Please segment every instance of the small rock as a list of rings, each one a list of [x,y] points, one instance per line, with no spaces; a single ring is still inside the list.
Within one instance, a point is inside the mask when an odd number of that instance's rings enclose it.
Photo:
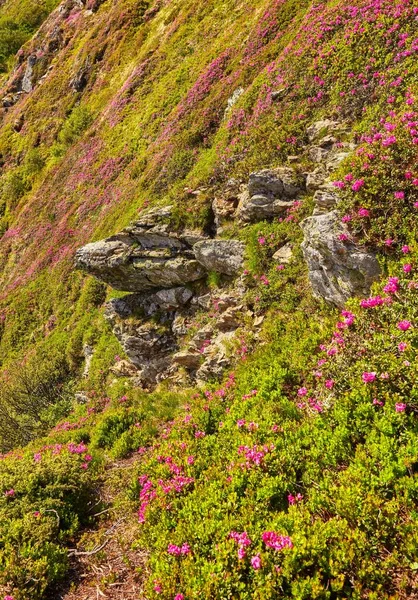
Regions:
[[[287,89],[285,88],[281,88],[281,89],[271,92],[271,99],[274,101],[278,101],[282,99],[283,99],[286,94]]]
[[[327,174],[324,168],[321,166],[314,170],[314,171],[307,174],[306,183],[306,188],[308,193],[311,193],[323,186],[327,178]]]
[[[202,360],[202,356],[199,352],[191,351],[184,351],[178,352],[172,356],[173,363],[174,363],[187,369],[194,370],[198,369],[201,364]]]
[[[337,194],[334,188],[329,187],[329,188],[320,189],[315,192],[314,196],[314,200],[316,207],[316,214],[334,209],[337,204],[339,199]]]
[[[308,153],[309,157],[313,162],[318,163],[324,163],[327,156],[329,155],[330,151],[329,149],[326,149],[319,146],[311,146],[309,149]]]
[[[92,359],[94,352],[94,351],[93,347],[87,344],[86,343],[83,347],[83,352],[85,359],[85,364],[83,373],[83,377],[87,377],[89,373]]]
[[[316,139],[321,136],[322,137],[339,128],[340,124],[337,122],[329,119],[326,119],[315,122],[307,128],[307,133],[310,143]]]
[[[292,257],[293,253],[293,248],[291,243],[287,243],[278,250],[277,250],[273,256],[274,260],[284,264],[288,264],[290,261]]]
[[[126,360],[119,360],[114,366],[110,368],[111,373],[118,377],[134,377],[138,375],[138,371],[137,367],[130,362]]]
[[[21,84],[21,90],[26,93],[30,93],[33,89],[33,84],[32,79],[33,73],[33,69],[37,61],[36,55],[30,55],[27,61],[27,66]]]
[[[80,404],[85,404],[87,403],[89,399],[87,395],[84,391],[80,391],[75,393],[74,397],[77,403],[78,402]]]
[[[227,107],[224,112],[224,118],[226,118],[230,112],[233,107],[244,92],[244,88],[240,87],[233,92],[232,96],[228,99],[227,103]]]
[[[221,331],[231,331],[237,329],[240,325],[240,319],[242,306],[237,307],[228,307],[225,311],[221,313],[216,322],[216,327]]]
[[[208,271],[213,271],[231,276],[235,275],[241,268],[243,264],[244,252],[244,244],[236,240],[205,240],[197,243],[193,247],[193,251],[198,262]]]

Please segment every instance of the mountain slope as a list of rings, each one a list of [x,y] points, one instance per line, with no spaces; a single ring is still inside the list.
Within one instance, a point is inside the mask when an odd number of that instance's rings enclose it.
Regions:
[[[150,557],[140,579],[148,598],[413,598],[417,596],[416,501],[416,318],[416,220],[418,207],[417,8],[412,1],[364,0],[321,2],[282,0],[271,2],[160,0],[67,0],[58,6],[49,2],[24,30],[14,66],[3,79],[0,136],[0,450],[6,452],[0,464],[0,591],[16,599],[45,598],[68,573],[68,547],[87,545],[78,532],[101,524],[92,509],[139,512],[134,547]],[[123,285],[114,291],[73,267],[77,249],[111,235],[101,244],[129,243],[127,262],[138,265],[142,242],[154,236],[147,259],[166,261],[168,241],[194,262],[195,240],[236,239],[245,244],[245,270],[234,275],[207,267],[198,282],[182,281],[194,300],[185,309],[146,297],[126,317],[108,307],[127,307]],[[140,389],[137,369],[129,363],[128,336],[166,336],[167,322],[181,332],[164,360],[176,353],[181,368]],[[114,499],[100,498],[111,461],[132,455],[133,470]],[[28,5],[8,0],[0,9],[14,19]],[[215,365],[204,382],[191,375],[203,362]],[[110,253],[104,270],[119,265]],[[282,211],[268,213],[266,198]],[[111,594],[112,576],[102,587]],[[222,341],[214,356],[214,338]]]

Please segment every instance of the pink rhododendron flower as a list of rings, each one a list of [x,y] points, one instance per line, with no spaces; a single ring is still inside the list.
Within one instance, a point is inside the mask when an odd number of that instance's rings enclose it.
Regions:
[[[373,382],[376,378],[376,372],[363,372],[362,377],[363,382],[368,383]]]
[[[405,197],[405,193],[402,191],[398,191],[394,193],[395,200],[396,199],[404,199]]]
[[[408,264],[403,265],[403,271],[406,273],[410,273],[412,269],[412,265],[408,263]]]
[[[398,349],[400,352],[404,352],[407,348],[407,343],[403,342],[400,342],[398,345]]]
[[[262,539],[266,546],[275,550],[280,551],[286,548],[293,549],[293,544],[289,536],[279,534],[273,531],[267,531],[262,534]]]
[[[401,320],[397,325],[398,329],[399,329],[402,331],[407,331],[412,325],[412,323],[410,321],[406,320]]]
[[[402,413],[404,412],[406,408],[406,404],[404,403],[396,403],[395,406],[395,411],[398,413]]]
[[[160,583],[156,581],[154,581],[154,590],[156,593],[160,593],[162,592],[162,588]]]
[[[359,179],[354,182],[352,186],[352,191],[356,192],[360,190],[364,185],[364,183],[365,183],[363,179]]]
[[[406,254],[410,252],[410,247],[407,245],[403,245],[401,249],[404,254]]]
[[[185,596],[181,593],[178,593],[174,598],[174,600],[184,600]]]
[[[384,402],[380,400],[379,400],[376,398],[374,398],[373,401],[373,405],[383,406],[384,404]]]
[[[6,491],[5,494],[6,497],[14,497],[15,495],[15,491],[14,489],[10,489]]]
[[[330,379],[328,380],[326,380],[325,385],[327,389],[331,389],[333,388],[335,383],[334,380]]]
[[[306,387],[301,387],[300,389],[299,387],[298,394],[300,396],[304,396],[306,395],[308,391]]]
[[[399,278],[395,277],[390,277],[387,284],[385,285],[383,289],[385,293],[392,294],[398,292],[399,288]]]
[[[251,558],[251,564],[253,568],[253,569],[257,570],[261,568],[261,559],[259,553]]]
[[[369,217],[370,215],[370,213],[368,209],[364,208],[360,208],[357,213],[359,217]]]

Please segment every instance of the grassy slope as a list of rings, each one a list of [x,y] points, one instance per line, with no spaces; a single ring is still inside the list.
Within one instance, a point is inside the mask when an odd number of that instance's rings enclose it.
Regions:
[[[0,184],[2,277],[0,351],[9,402],[16,392],[15,361],[30,374],[52,364],[65,389],[79,373],[83,340],[97,344],[92,374],[86,385],[92,396],[90,408],[79,408],[72,420],[87,419],[53,435],[52,443],[89,442],[94,459],[92,468],[68,447],[42,450],[30,481],[23,474],[32,470],[38,442],[22,460],[12,455],[1,464],[3,535],[7,542],[2,558],[4,591],[12,591],[16,598],[41,597],[46,584],[65,573],[65,552],[55,543],[56,519],[42,511],[52,508],[69,516],[60,523],[62,543],[75,532],[87,513],[70,495],[44,484],[69,468],[88,495],[94,476],[85,478],[85,470],[99,477],[106,454],[122,456],[140,446],[155,446],[137,468],[142,484],[132,481],[131,502],[144,509],[146,521],[140,541],[152,550],[149,597],[213,597],[268,598],[281,597],[314,598],[410,597],[415,592],[416,543],[413,531],[416,517],[415,328],[401,335],[396,322],[417,319],[416,289],[413,283],[416,251],[415,94],[416,17],[412,2],[332,2],[325,5],[287,1],[264,3],[171,1],[153,12],[147,4],[125,0],[116,4],[105,2],[96,14],[75,16],[65,24],[71,41],[55,60],[53,69],[43,84],[4,116],[0,141],[5,167]],[[155,398],[156,416],[136,391],[120,404],[123,384],[112,384],[105,374],[119,349],[99,315],[104,290],[72,271],[71,260],[75,247],[121,228],[146,204],[176,202],[178,223],[204,224],[213,192],[230,176],[246,177],[253,168],[284,163],[288,154],[303,153],[306,126],[321,116],[347,119],[361,148],[336,176],[343,184],[344,212],[350,214],[353,232],[380,250],[384,272],[404,278],[393,305],[359,312],[344,344],[335,342],[322,377],[315,376],[318,345],[332,330],[332,313],[311,300],[301,255],[285,272],[274,271],[270,258],[281,239],[301,240],[296,223],[311,208],[309,197],[291,223],[260,224],[241,234],[248,240],[250,274],[267,274],[270,286],[254,285],[260,312],[268,309],[264,343],[237,371],[234,384],[206,399],[188,394],[192,417],[187,424],[182,416],[158,442],[154,430],[135,428],[135,422],[172,418],[180,399],[162,392]],[[165,493],[157,480],[171,480],[170,463],[157,457],[169,456],[191,480],[179,494]],[[89,53],[94,67],[87,89],[78,97],[69,87],[70,78]],[[291,536],[293,547],[276,553],[260,541],[263,530]],[[252,543],[245,558],[238,560],[236,542],[228,537],[231,531],[247,531]],[[226,120],[223,115],[227,100],[240,85],[246,90]],[[166,553],[167,543],[190,545],[190,554],[179,559]],[[242,445],[265,453],[258,466],[244,460]],[[12,434],[3,431],[3,446],[22,441],[20,419]],[[306,385],[316,412],[298,400],[297,389]],[[210,186],[199,198],[199,211],[186,190]],[[270,91],[286,87],[285,100],[273,104]],[[363,371],[377,372],[377,382],[367,385],[360,379]],[[40,530],[33,535],[32,511],[41,510]],[[22,111],[26,122],[19,134],[11,126]],[[257,245],[259,235],[275,235],[266,247]],[[287,495],[299,493],[304,498],[289,508]],[[260,553],[261,569],[254,569],[248,559]],[[36,434],[38,424],[24,422],[28,436]],[[358,192],[351,191],[351,179],[365,181]],[[57,418],[57,411],[42,416],[44,426]],[[102,406],[105,393],[113,398],[113,407]],[[371,218],[357,216],[360,207],[369,209]],[[255,388],[258,392],[243,403],[241,398]],[[412,273],[403,273],[402,264],[412,264]],[[332,389],[320,384],[324,379],[333,380]],[[406,354],[396,346],[405,340]],[[311,166],[302,156],[302,168]]]

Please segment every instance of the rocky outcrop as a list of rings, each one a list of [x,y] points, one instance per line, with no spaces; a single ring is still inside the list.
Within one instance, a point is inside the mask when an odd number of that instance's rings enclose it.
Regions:
[[[279,216],[284,215],[288,209],[292,206],[292,200],[298,196],[303,191],[298,183],[296,175],[293,169],[285,167],[281,167],[276,169],[267,169],[257,172],[251,174],[249,179],[248,188],[243,194],[238,209],[238,216],[242,222],[254,222]]]
[[[358,246],[349,239],[349,233],[342,224],[337,211],[333,211],[323,214],[315,215],[304,220],[301,225],[304,232],[304,240],[302,248],[308,267],[310,280],[314,294],[342,308],[347,299],[354,296],[363,297],[369,293],[371,285],[379,276],[380,272],[379,264],[375,255]]]
[[[235,240],[215,240],[211,239],[198,242],[193,247],[194,254],[198,262],[208,271],[213,271],[232,276],[236,274],[242,267],[244,255],[244,244]]]
[[[150,212],[115,236],[86,245],[77,251],[75,259],[76,267],[89,273],[118,290],[133,292],[138,292],[158,288],[168,288],[197,280],[203,277],[206,271],[196,259],[190,244],[200,237],[187,231],[182,234],[171,234],[168,230],[168,224],[164,221],[170,214],[169,209],[165,208],[159,211]]]
[[[76,266],[119,290],[133,292],[122,298],[111,300],[106,306],[105,316],[135,371],[135,380],[147,387],[175,374],[181,367],[194,379],[206,379],[218,374],[230,363],[225,344],[241,324],[243,286],[215,300],[210,292],[202,294],[201,290],[205,288],[204,277],[211,270],[230,277],[236,276],[243,264],[244,245],[236,240],[209,239],[201,230],[186,230],[174,233],[170,227],[172,212],[171,206],[145,212],[142,217],[111,238],[88,244],[77,251],[75,261]],[[186,342],[194,317],[203,309],[212,312],[213,321],[201,328]],[[118,376],[132,374],[123,361],[118,361],[112,372]]]
[[[131,294],[123,298],[111,300],[106,306],[105,317],[119,341],[129,359],[138,369],[137,376],[143,385],[149,385],[160,381],[166,377],[171,367],[169,356],[177,350],[177,338],[172,329],[172,324],[175,318],[177,310],[185,307],[192,297],[191,291],[183,287],[179,287],[151,294]]]

